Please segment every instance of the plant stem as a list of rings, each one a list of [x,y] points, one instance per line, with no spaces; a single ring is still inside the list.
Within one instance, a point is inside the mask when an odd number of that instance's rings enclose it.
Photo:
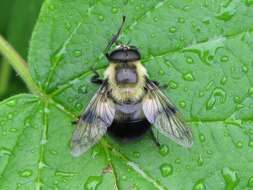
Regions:
[[[42,92],[33,80],[29,72],[27,63],[21,58],[21,57],[6,40],[0,35],[0,53],[7,59],[10,64],[20,76],[24,81],[30,91],[34,94],[38,95],[42,95]]]
[[[8,86],[10,78],[11,68],[9,64],[8,64],[6,59],[3,59],[0,66],[0,96],[4,95],[6,93]]]

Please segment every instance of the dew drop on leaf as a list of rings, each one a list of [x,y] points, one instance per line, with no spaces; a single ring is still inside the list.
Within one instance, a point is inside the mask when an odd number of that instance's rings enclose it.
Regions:
[[[253,140],[251,138],[248,143],[248,146],[252,148],[253,148]]]
[[[98,187],[102,182],[102,176],[92,176],[88,177],[88,178],[84,185],[84,190],[96,190]]]
[[[223,76],[220,82],[222,85],[225,85],[227,81],[227,77],[225,76]]]
[[[186,62],[189,64],[193,64],[194,62],[192,58],[188,56],[187,58],[186,56]]]
[[[6,101],[6,105],[10,106],[11,107],[12,107],[16,105],[16,100],[11,100],[7,102]]]
[[[174,81],[171,80],[169,83],[169,87],[172,89],[176,89],[178,86],[178,84]]]
[[[152,19],[156,22],[159,20],[157,19],[159,18],[155,17]]]
[[[140,158],[141,155],[140,152],[134,151],[133,154],[135,158]]]
[[[203,133],[199,133],[199,136],[200,142],[203,142],[201,143],[205,142],[206,138],[204,134]]]
[[[180,100],[179,105],[181,108],[185,108],[186,106],[186,102],[185,101],[181,101]]]
[[[247,187],[253,187],[253,176],[249,177],[247,185]]]
[[[164,177],[166,177],[172,174],[173,172],[173,168],[171,164],[165,163],[161,165],[160,168],[161,175]]]
[[[226,100],[226,96],[227,96],[225,91],[223,89],[219,88],[215,88],[212,93],[209,99],[207,100],[206,105],[206,110],[210,110],[213,109],[214,105],[220,103],[218,104],[223,104]]]
[[[243,65],[242,67],[242,71],[245,73],[247,73],[249,69],[248,68],[247,66]]]
[[[30,177],[32,174],[32,170],[28,169],[24,170],[18,172],[19,176],[24,177]]]
[[[179,17],[178,20],[179,23],[185,23],[185,19],[183,17]]]
[[[183,74],[183,79],[189,81],[194,81],[195,79],[192,73],[190,72]]]
[[[199,154],[197,160],[197,162],[198,166],[202,166],[204,164],[204,160],[201,154]]]
[[[219,61],[226,62],[229,60],[228,56],[223,56],[219,59],[221,60]]]
[[[13,154],[11,150],[7,148],[1,147],[0,148],[0,156],[7,155],[7,156],[11,156]]]
[[[192,190],[206,190],[205,184],[204,184],[203,180],[200,180],[196,182],[193,187]]]
[[[235,8],[229,8],[222,10],[218,15],[217,13],[216,18],[224,21],[229,21],[235,14],[236,13]]]
[[[70,177],[72,177],[76,175],[75,173],[68,172],[60,171],[56,171],[55,174],[55,176]]]
[[[177,31],[176,27],[173,26],[169,28],[169,32],[174,33]]]
[[[222,175],[224,179],[225,183],[225,189],[228,190],[234,190],[237,185],[239,184],[240,180],[239,176],[238,178],[238,173],[230,168],[228,167],[224,167],[221,172]]]
[[[73,54],[75,57],[80,57],[82,55],[82,51],[80,50],[75,50],[74,49]]]
[[[115,14],[118,12],[118,9],[115,7],[112,8],[112,13]]]
[[[159,149],[159,151],[160,155],[164,156],[168,155],[170,151],[169,152],[169,147],[166,145],[161,145]]]
[[[99,21],[104,21],[104,16],[103,15],[99,15],[98,17]]]
[[[235,142],[237,143],[235,144],[237,148],[242,148],[243,146],[243,142],[241,141],[237,141],[239,142]]]

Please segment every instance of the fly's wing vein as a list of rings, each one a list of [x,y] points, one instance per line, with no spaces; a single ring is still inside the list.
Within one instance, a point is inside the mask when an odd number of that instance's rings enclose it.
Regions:
[[[159,132],[165,136],[170,138],[177,143],[185,147],[191,147],[193,142],[192,141],[192,134],[190,128],[188,128],[175,107],[170,101],[153,82],[147,79],[146,90],[147,88],[147,93],[143,99],[143,111],[145,115],[148,120]]]
[[[85,152],[92,146],[98,142],[106,132],[108,127],[110,126],[113,121],[115,114],[115,110],[113,101],[108,97],[108,87],[106,81],[98,90],[87,107],[84,113],[81,117],[73,134],[71,142],[71,148],[72,148],[71,152],[73,156],[78,156]]]

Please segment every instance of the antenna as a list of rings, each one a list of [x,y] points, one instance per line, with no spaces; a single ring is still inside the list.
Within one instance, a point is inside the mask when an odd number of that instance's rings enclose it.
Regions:
[[[126,18],[125,14],[124,16],[123,14],[122,21],[121,25],[116,35],[113,35],[112,39],[110,40],[106,47],[104,51],[104,55],[108,58],[109,54],[108,53],[113,44],[116,42],[119,36],[122,31]]]

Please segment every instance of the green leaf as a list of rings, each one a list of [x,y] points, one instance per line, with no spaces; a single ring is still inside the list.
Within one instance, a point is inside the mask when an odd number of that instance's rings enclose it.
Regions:
[[[35,97],[31,95],[23,95],[4,101],[0,106],[1,136],[0,189],[150,189],[203,190],[207,189],[250,190],[253,186],[253,129],[252,125],[253,107],[252,67],[253,59],[252,49],[253,35],[253,4],[250,0],[218,1],[149,1],[144,4],[136,1],[112,1],[85,2],[81,0],[47,0],[42,9],[39,20],[33,34],[29,57],[30,70],[34,79],[44,91],[43,97]],[[142,61],[148,69],[150,77],[169,87],[164,91],[179,108],[193,131],[195,145],[190,149],[184,149],[161,135],[162,147],[158,149],[148,134],[140,140],[127,143],[121,143],[108,136],[81,157],[73,158],[70,153],[69,141],[74,127],[71,122],[89,102],[97,87],[90,83],[91,72],[90,67],[94,65],[102,72],[106,66],[106,60],[101,54],[107,42],[116,31],[121,21],[122,14],[127,15],[127,23],[124,33],[125,40],[139,47],[143,56]]]

